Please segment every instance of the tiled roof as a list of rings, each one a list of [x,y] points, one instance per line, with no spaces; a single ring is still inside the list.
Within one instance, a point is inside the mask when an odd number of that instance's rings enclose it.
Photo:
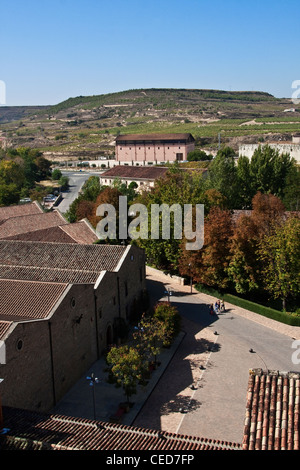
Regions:
[[[100,244],[88,245],[65,243],[55,243],[9,240],[0,240],[0,267],[1,277],[7,279],[32,279],[43,280],[51,282],[59,282],[86,283],[88,277],[92,283],[96,282],[102,270],[114,271],[118,264],[127,247],[119,245],[104,245]]]
[[[53,211],[47,213],[29,214],[12,217],[1,222],[0,223],[0,239],[16,236],[17,235],[44,229],[52,227],[60,226],[68,223],[58,211]]]
[[[8,433],[0,439],[0,450],[8,449],[15,450],[31,449],[66,450],[124,450],[128,451],[147,450],[171,450],[186,451],[209,450],[241,450],[240,445],[233,443],[183,435],[162,431],[140,428],[124,425],[56,415],[47,415],[3,407],[4,427],[9,429]]]
[[[0,207],[0,220],[3,220],[8,219],[12,217],[22,216],[28,214],[36,214],[43,213],[42,209],[37,202],[34,202],[30,203],[3,207]]]
[[[63,225],[37,230],[31,231],[24,233],[4,238],[7,240],[41,241],[46,242],[91,244],[98,240],[98,238],[93,229],[83,220],[71,224],[67,223]]]
[[[250,370],[247,397],[243,445],[243,450],[299,450],[299,421],[300,381],[300,373],[272,371],[265,372],[260,369]]]
[[[78,222],[73,223],[64,225],[61,228],[67,235],[77,243],[84,244],[91,244],[98,240],[98,238],[94,230],[90,226],[88,222],[85,219]]]
[[[4,337],[6,333],[12,324],[12,322],[8,321],[4,321],[0,320],[0,340]]]
[[[0,279],[0,320],[9,321],[23,321],[33,319],[39,319],[46,318],[67,287],[67,284],[33,282],[18,280]]]
[[[114,177],[135,179],[139,179],[146,180],[144,179],[154,180],[165,175],[169,168],[163,167],[145,167],[135,166],[117,165],[101,174],[101,178],[107,178]]]
[[[121,135],[117,136],[116,141],[117,144],[120,141],[165,141],[163,140],[168,141],[176,140],[185,141],[190,139],[194,141],[194,139],[190,133],[172,133],[166,134],[158,133],[155,133],[151,134],[129,134]]]

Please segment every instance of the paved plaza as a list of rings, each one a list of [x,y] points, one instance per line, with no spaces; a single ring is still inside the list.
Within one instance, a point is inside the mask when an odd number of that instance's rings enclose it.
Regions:
[[[170,349],[163,350],[159,357],[161,364],[153,373],[146,387],[140,386],[137,394],[132,397],[134,404],[128,413],[123,416],[122,423],[140,427],[149,428],[238,443],[242,442],[245,414],[246,398],[249,373],[250,368],[263,368],[300,371],[299,365],[292,364],[290,360],[292,352],[291,345],[294,339],[300,339],[299,328],[285,325],[232,305],[226,304],[226,312],[219,315],[209,315],[208,305],[216,300],[208,295],[200,293],[188,286],[179,285],[177,280],[151,269],[147,269],[147,286],[153,302],[166,299],[166,290],[172,291],[170,301],[176,305],[182,316],[182,331]],[[101,358],[58,404],[53,411],[57,413],[106,421],[115,413],[119,403],[125,400],[123,391],[108,383],[105,360]],[[86,377],[92,373],[99,378],[99,383],[91,388]],[[252,348],[255,354],[249,353]]]

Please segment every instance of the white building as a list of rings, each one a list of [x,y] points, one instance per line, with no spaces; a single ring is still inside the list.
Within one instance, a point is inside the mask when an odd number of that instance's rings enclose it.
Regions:
[[[288,153],[291,157],[295,159],[298,164],[300,164],[300,137],[293,137],[293,140],[290,142],[274,142],[266,144],[244,144],[239,147],[239,156],[246,156],[251,159],[255,151],[261,146],[267,145],[272,148],[279,151],[280,154],[284,154]]]

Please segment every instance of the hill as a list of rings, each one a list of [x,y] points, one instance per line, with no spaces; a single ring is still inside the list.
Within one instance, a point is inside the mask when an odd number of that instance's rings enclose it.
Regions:
[[[41,149],[46,157],[53,160],[84,159],[93,159],[101,155],[113,155],[115,138],[120,133],[189,132],[195,137],[197,146],[213,151],[218,148],[219,141],[237,149],[239,142],[254,142],[279,138],[289,140],[292,134],[300,131],[300,108],[293,112],[285,111],[293,106],[290,99],[279,99],[265,92],[182,89],[139,89],[107,94],[70,98],[54,106],[28,107],[0,108],[0,136],[7,144],[15,147],[26,146]]]

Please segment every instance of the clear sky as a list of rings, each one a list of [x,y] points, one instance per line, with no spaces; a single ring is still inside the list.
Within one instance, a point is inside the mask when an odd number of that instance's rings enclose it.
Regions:
[[[94,95],[140,88],[195,88],[231,90],[256,90],[269,92],[277,97],[292,97],[292,83],[300,78],[300,0],[103,0],[0,0],[0,42],[1,46],[0,81],[5,82],[6,96],[6,105],[42,105],[55,104],[68,98],[80,95]]]

